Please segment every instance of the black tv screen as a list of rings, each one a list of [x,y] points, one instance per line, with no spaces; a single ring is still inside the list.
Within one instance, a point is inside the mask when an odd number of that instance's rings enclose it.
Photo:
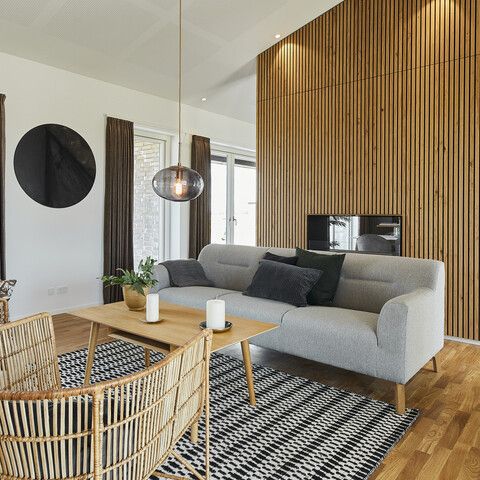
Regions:
[[[401,256],[401,216],[349,215],[308,215],[307,222],[307,246],[308,250],[351,252]]]

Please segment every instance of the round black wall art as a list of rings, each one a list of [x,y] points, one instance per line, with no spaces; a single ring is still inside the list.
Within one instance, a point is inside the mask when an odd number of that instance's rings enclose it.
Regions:
[[[93,152],[83,137],[68,127],[56,124],[45,124],[36,127],[27,132],[17,145],[14,158],[15,175],[21,187],[29,197],[38,203],[48,207],[57,208],[64,208],[72,206],[82,201],[88,194],[93,186],[96,174],[96,166]]]

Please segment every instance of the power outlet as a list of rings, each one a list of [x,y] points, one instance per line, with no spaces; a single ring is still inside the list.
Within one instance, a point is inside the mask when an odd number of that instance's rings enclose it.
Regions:
[[[68,286],[59,286],[61,287],[57,287],[56,291],[57,295],[62,295],[68,293]]]
[[[52,296],[55,295],[55,288],[48,288],[47,292],[48,294],[48,296]]]

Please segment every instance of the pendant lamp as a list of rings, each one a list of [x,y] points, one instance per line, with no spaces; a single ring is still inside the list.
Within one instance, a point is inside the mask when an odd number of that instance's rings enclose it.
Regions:
[[[157,195],[167,200],[178,202],[185,202],[190,201],[196,198],[202,193],[204,186],[204,181],[198,172],[181,164],[181,143],[182,125],[181,121],[182,105],[181,101],[182,89],[182,0],[179,0],[179,53],[178,92],[178,134],[179,138],[178,151],[178,161],[177,165],[168,167],[157,172],[152,181],[153,189]]]

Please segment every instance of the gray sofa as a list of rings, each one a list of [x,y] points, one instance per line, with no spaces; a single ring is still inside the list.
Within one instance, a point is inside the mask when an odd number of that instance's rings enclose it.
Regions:
[[[225,301],[227,314],[280,324],[280,328],[252,339],[253,344],[391,381],[397,384],[397,410],[401,412],[404,399],[403,385],[442,349],[444,341],[444,266],[442,262],[401,257],[347,253],[333,306],[329,307],[320,306],[296,307],[280,302],[244,296],[241,292],[250,284],[259,262],[267,251],[277,254],[290,256],[296,254],[293,249],[285,249],[211,244],[202,249],[198,259],[215,287],[193,287],[171,288],[165,266],[158,266],[156,272],[160,300],[203,309],[207,300],[218,297]]]

